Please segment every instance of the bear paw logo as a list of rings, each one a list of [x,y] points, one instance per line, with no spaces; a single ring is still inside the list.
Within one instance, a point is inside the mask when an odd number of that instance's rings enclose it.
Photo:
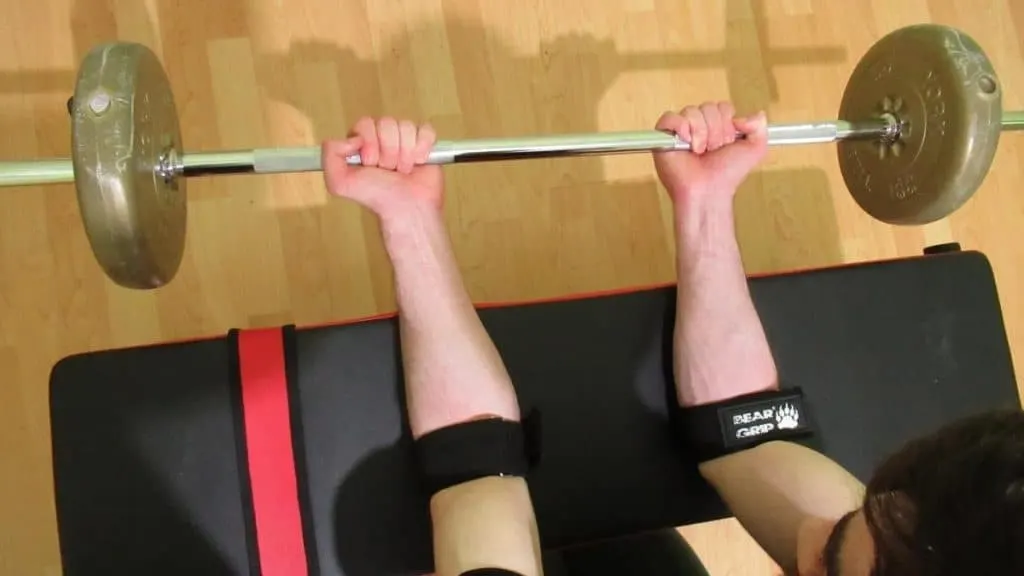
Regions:
[[[779,430],[796,429],[799,425],[799,420],[800,416],[798,410],[793,406],[789,404],[785,404],[778,409],[776,413],[776,423]]]

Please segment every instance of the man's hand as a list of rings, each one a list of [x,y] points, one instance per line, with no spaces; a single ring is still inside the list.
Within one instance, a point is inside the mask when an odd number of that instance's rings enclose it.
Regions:
[[[331,194],[351,199],[370,209],[382,219],[387,219],[413,209],[424,208],[439,212],[443,199],[443,179],[440,167],[425,164],[436,141],[436,134],[429,124],[418,126],[409,120],[398,121],[392,118],[371,119],[364,118],[356,122],[348,140],[326,141],[321,148],[325,182]],[[357,153],[361,156],[362,166],[348,165],[347,158]]]
[[[736,118],[734,107],[727,102],[689,106],[678,112],[665,112],[656,124],[657,129],[673,133],[691,145],[691,152],[660,152],[654,154],[655,166],[662,182],[674,201],[687,194],[732,194],[747,175],[763,159],[767,146],[767,127],[765,115],[761,113],[750,117]],[[745,136],[738,139],[737,134]]]

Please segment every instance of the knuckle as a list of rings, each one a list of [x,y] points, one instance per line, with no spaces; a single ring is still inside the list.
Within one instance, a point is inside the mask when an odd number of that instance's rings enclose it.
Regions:
[[[353,126],[353,133],[360,136],[372,138],[376,131],[376,126],[374,120],[368,117],[362,117]]]

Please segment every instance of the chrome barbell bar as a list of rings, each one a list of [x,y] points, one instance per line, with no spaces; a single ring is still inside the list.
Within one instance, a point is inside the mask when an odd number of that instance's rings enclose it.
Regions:
[[[690,145],[671,134],[655,130],[583,134],[439,141],[429,156],[428,163],[440,165],[462,163],[521,159],[618,154],[659,151],[688,150]],[[322,171],[320,147],[293,147],[184,153],[179,159],[169,155],[162,165],[154,167],[158,174],[194,177],[239,174],[266,174]],[[776,124],[768,126],[768,145],[775,146],[817,144],[856,139],[864,140],[894,138],[898,133],[898,126],[890,119],[878,118],[856,122],[840,121]],[[72,183],[76,179],[70,159],[43,159],[39,160],[0,162],[0,187]],[[1002,130],[1024,130],[1024,111],[1003,112]],[[357,155],[349,158],[349,164],[359,165],[361,161]]]

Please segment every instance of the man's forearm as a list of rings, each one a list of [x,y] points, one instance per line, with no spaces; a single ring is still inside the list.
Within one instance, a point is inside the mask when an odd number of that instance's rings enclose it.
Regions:
[[[679,290],[675,335],[676,389],[681,406],[701,405],[778,387],[777,371],[767,339],[750,295],[735,234],[731,194],[720,193],[680,198],[676,205]],[[796,535],[803,520],[809,517],[837,518],[858,504],[862,487],[853,476],[824,456],[800,445],[787,442],[770,442],[763,445],[702,463],[699,472],[712,484],[738,520],[788,574],[796,570]]]
[[[776,367],[761,323],[751,300],[735,234],[732,195],[721,191],[683,194],[675,206],[678,289],[675,331],[675,376],[678,401],[684,406],[700,405],[777,387]]]
[[[434,211],[418,211],[382,221],[385,244],[395,271],[408,415],[414,439],[436,430],[483,417],[521,418],[514,388],[498,353],[487,334],[463,286],[441,215]],[[433,527],[435,569],[438,576],[449,576],[480,568],[499,567],[529,576],[540,576],[539,538],[529,490],[523,477],[486,477],[451,486],[435,494],[429,502]]]
[[[514,389],[498,353],[483,327],[463,286],[442,217],[438,212],[421,210],[383,221],[384,240],[394,268],[397,295],[409,417],[413,435],[417,437],[439,428],[487,415],[516,420],[520,417]]]

